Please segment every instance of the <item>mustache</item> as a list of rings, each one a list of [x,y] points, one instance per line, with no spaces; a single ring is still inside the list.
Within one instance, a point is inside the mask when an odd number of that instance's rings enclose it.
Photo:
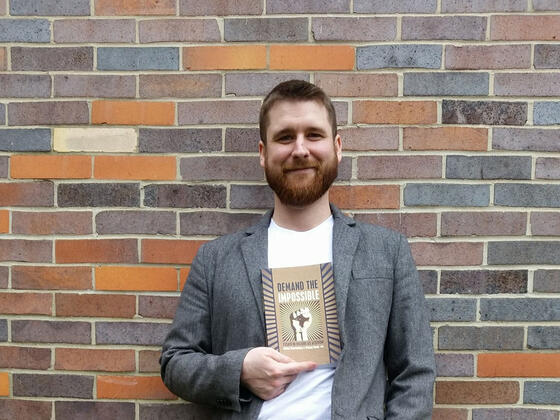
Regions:
[[[303,169],[316,169],[320,168],[318,163],[306,162],[302,162],[300,163],[296,163],[288,165],[284,165],[282,168],[284,172]]]

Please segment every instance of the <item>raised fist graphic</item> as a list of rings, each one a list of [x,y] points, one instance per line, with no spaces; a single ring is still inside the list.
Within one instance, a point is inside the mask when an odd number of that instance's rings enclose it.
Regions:
[[[290,316],[291,323],[295,334],[295,341],[307,341],[308,339],[307,331],[312,322],[312,317],[311,312],[308,307],[304,307],[291,313]]]

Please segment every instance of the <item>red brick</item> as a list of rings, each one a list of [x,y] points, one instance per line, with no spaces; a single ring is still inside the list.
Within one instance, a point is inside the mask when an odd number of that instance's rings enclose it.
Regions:
[[[0,293],[0,313],[4,314],[19,315],[52,315],[52,295],[46,293],[42,294],[36,293]]]
[[[176,240],[154,239],[144,239],[141,244],[142,250],[141,262],[146,263],[183,264],[188,264],[192,263],[194,257],[199,247],[207,241],[201,240]]]
[[[556,353],[554,354],[538,353],[534,354],[518,353],[509,353],[505,354],[495,353],[484,353],[478,355],[477,374],[480,377],[541,377],[556,378],[560,377],[560,354]]]
[[[77,317],[102,317],[131,318],[136,314],[136,297],[132,295],[88,294],[79,294],[57,293],[55,297],[56,311],[56,316]]]
[[[10,229],[10,214],[8,210],[0,210],[0,234],[3,233],[9,233]]]
[[[175,19],[166,19],[144,20],[139,22],[139,39],[141,43],[162,42],[220,42],[220,33],[217,21],[214,19]]]
[[[412,254],[417,265],[422,266],[436,266],[440,265],[444,266],[463,265],[478,265],[482,264],[483,250],[483,243],[435,243],[417,242],[411,244]]]
[[[315,76],[315,84],[320,87],[331,97],[365,97],[388,96],[397,96],[398,92],[398,79],[396,74],[353,74],[331,73],[317,73]]]
[[[147,296],[143,295],[138,297],[138,315],[147,318],[162,318],[173,319],[178,303],[178,297],[174,296]]]
[[[91,267],[79,266],[26,266],[18,265],[12,267],[12,288],[16,289],[59,290],[84,290],[91,289],[92,283]]]
[[[87,322],[53,321],[31,320],[12,320],[12,341],[17,342],[61,343],[82,344],[91,344],[91,324]]]
[[[94,52],[92,47],[85,47],[11,47],[11,69],[19,71],[93,71]]]
[[[520,393],[518,382],[510,381],[436,381],[436,393],[435,402],[438,404],[513,404],[518,402]]]
[[[91,157],[82,155],[13,155],[10,160],[11,174],[12,178],[72,178],[91,178]]]
[[[168,390],[163,383],[160,376],[97,376],[97,398],[102,399],[160,399],[170,400],[178,398]]]
[[[437,156],[362,156],[357,158],[358,176],[359,179],[419,179],[442,178],[442,164],[441,157]]]
[[[37,207],[52,206],[54,201],[54,191],[53,182],[22,182],[0,183],[0,206],[16,206]]]
[[[531,62],[531,45],[496,45],[486,46],[482,45],[470,46],[459,46],[447,45],[445,51],[445,68],[454,70],[463,69],[525,69],[530,68]]]
[[[92,102],[92,124],[136,125],[173,125],[175,120],[175,104],[172,102],[150,102],[128,101],[108,101],[103,100]]]
[[[7,68],[7,56],[6,49],[5,47],[1,47],[0,50],[0,69],[1,71],[5,71]]]
[[[488,130],[484,128],[454,127],[420,128],[416,127],[405,127],[403,130],[403,148],[406,150],[456,150],[479,151],[486,151],[488,146]]]
[[[437,215],[430,213],[357,213],[353,215],[356,220],[379,225],[396,230],[404,234],[408,237],[435,237],[437,234]]]
[[[89,262],[98,263],[136,263],[138,260],[137,241],[134,239],[86,239],[82,240],[57,240],[55,244],[55,258],[57,263],[72,263]]]
[[[139,75],[139,91],[140,97],[147,98],[160,98],[164,97],[181,98],[220,97],[222,88],[222,79],[220,75],[216,74],[198,74],[194,75],[184,74],[177,74],[159,75],[149,74],[149,75]]]
[[[468,409],[463,409],[445,408],[435,407],[433,410],[432,420],[468,420]]]
[[[344,209],[398,209],[400,206],[400,188],[396,185],[384,185],[380,186],[374,185],[357,185],[355,186],[333,186],[330,191],[330,199],[338,206]]]
[[[355,62],[355,50],[353,47],[344,45],[270,45],[269,69],[274,70],[353,70]]]
[[[171,267],[117,266],[101,266],[95,268],[95,289],[100,290],[125,291],[177,291],[177,270]]]
[[[436,123],[437,119],[437,102],[423,101],[353,101],[353,123],[360,123],[385,124],[427,124]]]
[[[60,102],[52,101],[50,102],[38,102],[8,103],[8,123],[12,126],[37,125],[72,124],[89,124],[89,110],[87,102],[81,101],[66,101]]]
[[[21,369],[28,369],[47,370],[51,365],[51,350],[47,348],[26,347],[6,346],[2,346],[0,349],[0,368]]]
[[[0,239],[0,261],[36,262],[52,262],[52,242],[49,240],[34,240],[12,239]]]
[[[476,235],[487,236],[494,235],[498,236],[503,235],[525,235],[527,222],[527,214],[518,212],[443,212],[441,219],[441,236],[465,236]]]
[[[22,419],[45,420],[51,420],[52,402],[42,401],[23,400],[10,399],[0,399],[0,411],[6,419]],[[8,396],[5,389],[9,388],[9,374],[6,372],[1,375],[0,395]]]
[[[544,235],[549,236],[556,235],[560,236],[560,213],[556,212],[532,212],[530,221],[531,225],[531,233],[534,235]]]
[[[558,41],[560,38],[560,16],[556,15],[498,15],[491,17],[490,32],[490,36],[492,40],[541,40]]]
[[[55,369],[62,370],[89,371],[99,371],[118,372],[135,371],[135,350],[118,350],[66,348],[55,348]]]
[[[135,41],[136,26],[134,19],[58,19],[53,22],[54,42],[59,43],[105,43],[109,42],[122,43],[129,43]]]
[[[139,372],[160,372],[159,358],[162,352],[158,350],[142,350],[138,352],[138,356],[139,362],[138,361],[139,368]]]
[[[352,151],[389,150],[397,150],[399,143],[399,129],[396,127],[349,127],[345,128],[339,129],[339,134],[342,136],[343,150],[347,151],[352,150]]]
[[[176,11],[176,0],[117,0],[95,0],[95,15],[104,15],[108,16],[115,15],[128,15],[132,16],[137,15],[175,15]]]
[[[222,45],[220,46],[209,46],[187,47],[183,48],[183,69],[188,70],[235,70],[262,69],[266,69],[266,46],[262,45],[244,45],[226,46]]]
[[[12,213],[12,229],[14,234],[41,235],[66,234],[88,234],[92,233],[92,213],[88,211],[68,211],[46,212],[30,212],[18,211]]]

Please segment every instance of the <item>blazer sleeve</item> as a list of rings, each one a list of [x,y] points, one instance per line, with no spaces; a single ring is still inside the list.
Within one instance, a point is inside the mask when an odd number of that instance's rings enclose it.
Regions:
[[[162,379],[171,392],[188,401],[241,412],[241,397],[240,380],[242,363],[249,348],[230,351],[220,355],[212,354],[211,311],[208,279],[206,273],[209,262],[205,256],[205,245],[202,245],[192,264],[188,279],[182,292],[173,323],[164,343],[160,359]]]
[[[384,357],[387,368],[388,382],[388,391],[386,401],[386,420],[404,419],[431,420],[433,401],[433,385],[435,378],[435,366],[432,335],[427,314],[423,291],[407,240],[401,234],[395,262],[393,298]]]

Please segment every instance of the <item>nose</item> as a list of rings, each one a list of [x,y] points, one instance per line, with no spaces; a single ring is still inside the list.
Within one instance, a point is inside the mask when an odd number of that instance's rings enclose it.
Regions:
[[[306,144],[305,136],[301,134],[299,134],[296,139],[296,140],[293,144],[292,157],[304,158],[309,156],[309,151]]]

